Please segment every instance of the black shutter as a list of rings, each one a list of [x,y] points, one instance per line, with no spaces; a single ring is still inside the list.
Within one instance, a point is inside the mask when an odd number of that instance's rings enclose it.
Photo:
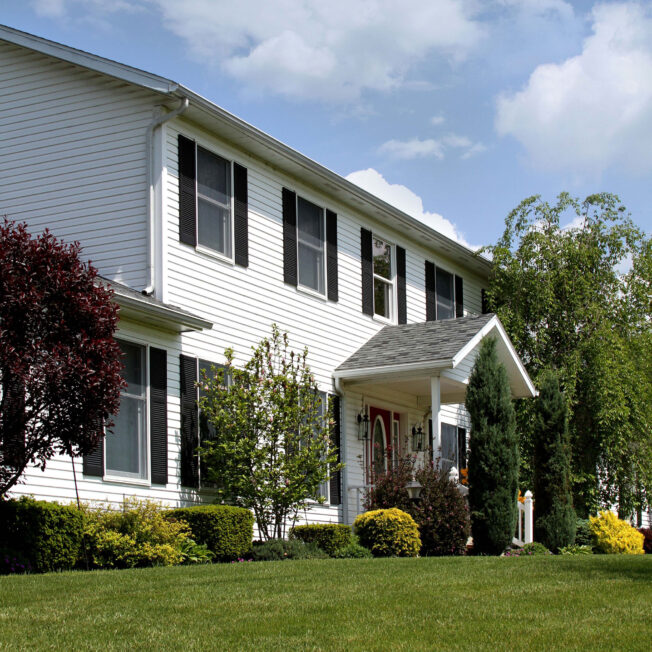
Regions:
[[[329,395],[334,424],[331,433],[331,440],[333,444],[337,449],[337,463],[341,463],[341,453],[340,449],[341,439],[341,400],[339,396],[335,395]],[[341,490],[341,471],[337,471],[330,476],[330,505],[340,505],[342,501]]]
[[[296,194],[287,188],[283,188],[282,195],[283,227],[284,269],[284,282],[292,285],[296,287],[298,282],[297,263],[297,238],[296,225],[297,221],[296,208]]]
[[[95,450],[83,457],[83,474],[89,476],[103,477],[104,473],[104,431],[102,434],[99,445]],[[99,427],[103,430],[103,426]]]
[[[425,263],[425,282],[426,304],[426,321],[432,321],[436,320],[436,294],[435,271],[435,264],[426,260]]]
[[[361,255],[362,277],[362,313],[373,316],[374,312],[373,299],[373,262],[372,258],[373,254],[372,236],[372,232],[364,228],[361,228]]]
[[[198,417],[197,394],[197,358],[180,355],[181,415],[181,482],[182,486],[198,488],[199,484],[198,461],[197,448],[199,444],[198,437]]]
[[[458,426],[458,463],[459,465],[458,472],[467,467],[467,448],[466,429]]]
[[[167,421],[167,355],[166,350],[150,347],[150,368],[149,372],[150,388],[150,442],[151,480],[152,484],[167,484],[168,478],[168,449],[167,444],[168,440]]]
[[[327,282],[328,286],[327,291],[328,299],[334,301],[338,301],[338,259],[337,236],[337,214],[330,210],[326,210],[326,241],[327,263]]]
[[[457,318],[464,317],[463,283],[463,278],[459,276],[455,275],[455,317]]]
[[[233,163],[234,192],[234,243],[235,247],[234,258],[235,264],[245,267],[248,267],[248,176],[247,169],[237,163]]]
[[[195,142],[179,134],[178,139],[179,194],[179,238],[181,242],[195,246],[197,245],[196,222],[196,163]]]
[[[404,248],[397,246],[396,251],[397,281],[397,315],[399,324],[406,324],[407,322],[406,284],[406,252]]]
[[[431,463],[435,461],[434,443],[433,430],[433,424],[432,419],[428,419],[428,444],[430,459]]]
[[[482,314],[486,314],[489,313],[488,302],[487,292],[485,289],[481,289],[481,308]]]

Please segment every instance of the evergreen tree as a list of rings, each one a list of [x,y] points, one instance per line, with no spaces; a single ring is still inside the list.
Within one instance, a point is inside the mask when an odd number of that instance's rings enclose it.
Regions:
[[[534,495],[536,503],[534,530],[534,539],[553,551],[574,543],[576,529],[576,514],[572,504],[572,495],[570,479],[570,453],[566,399],[560,390],[558,377],[554,372],[548,371],[543,375],[539,397],[536,402],[536,410],[534,422]]]
[[[494,554],[500,554],[511,542],[516,528],[519,455],[514,412],[506,369],[497,359],[496,342],[493,338],[485,338],[482,343],[467,388],[466,406],[471,416],[471,432],[469,466],[469,500],[475,552]]]

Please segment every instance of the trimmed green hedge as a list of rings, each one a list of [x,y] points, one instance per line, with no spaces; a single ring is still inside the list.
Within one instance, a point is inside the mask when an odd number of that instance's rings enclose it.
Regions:
[[[298,539],[306,543],[314,543],[323,551],[332,556],[339,550],[352,544],[352,534],[350,526],[342,524],[307,524],[293,527],[290,531],[289,539]]]
[[[17,500],[0,501],[0,552],[4,555],[16,555],[29,564],[29,570],[36,572],[45,572],[75,568],[83,557],[83,544],[85,516],[76,506],[59,504],[55,502],[37,501],[27,497],[23,497]]]
[[[248,509],[238,507],[222,505],[203,505],[186,508],[180,508],[167,512],[166,517],[185,521],[191,529],[193,540],[200,544],[205,544],[215,555],[216,561],[228,561],[237,559],[244,556],[252,548],[254,516]]]

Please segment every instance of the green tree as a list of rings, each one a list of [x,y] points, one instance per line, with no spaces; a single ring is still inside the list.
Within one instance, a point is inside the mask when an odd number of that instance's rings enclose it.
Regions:
[[[641,506],[652,487],[652,400],[650,318],[652,257],[649,240],[634,224],[617,197],[608,193],[592,195],[582,202],[563,192],[553,206],[535,196],[525,200],[507,217],[505,231],[496,245],[487,248],[495,261],[488,296],[490,309],[497,313],[537,386],[545,369],[557,368],[568,408],[574,505],[580,514],[595,513],[599,505],[620,504],[621,515]],[[516,404],[522,465],[520,474],[526,488],[533,485],[535,402],[524,400]],[[626,274],[618,273],[630,260],[632,269]]]
[[[307,348],[300,355],[289,349],[288,336],[273,325],[271,338],[265,338],[253,349],[253,355],[242,369],[235,368],[233,350],[225,351],[226,363],[224,368],[213,368],[213,378],[205,376],[201,380],[204,397],[200,400],[200,408],[213,428],[212,438],[200,450],[209,482],[215,483],[219,497],[226,502],[251,509],[256,519],[260,534],[265,539],[284,538],[289,523],[293,525],[299,511],[307,508],[312,501],[324,502],[319,495],[320,485],[338,468],[336,451],[329,438],[332,422],[329,411],[320,396],[316,382],[307,364]]]
[[[575,539],[577,517],[573,508],[570,480],[570,453],[568,437],[567,406],[564,396],[560,390],[558,378],[554,372],[543,373],[540,391],[536,404],[533,435],[534,441],[534,492],[536,503],[534,529],[534,539],[554,551],[572,544]]]
[[[469,504],[471,512],[471,527],[475,550],[482,553],[499,554],[512,542],[516,526],[519,457],[511,392],[505,368],[498,361],[495,338],[485,338],[482,343],[467,387],[466,406],[471,418],[471,433],[468,469],[469,485]]]

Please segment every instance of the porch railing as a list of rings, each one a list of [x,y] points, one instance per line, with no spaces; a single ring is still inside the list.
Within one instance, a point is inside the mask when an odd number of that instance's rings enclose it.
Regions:
[[[521,546],[533,542],[533,505],[534,501],[532,492],[529,489],[525,494],[524,499],[521,503],[520,499],[517,503],[518,509],[518,518],[516,534],[513,540],[513,544]]]

